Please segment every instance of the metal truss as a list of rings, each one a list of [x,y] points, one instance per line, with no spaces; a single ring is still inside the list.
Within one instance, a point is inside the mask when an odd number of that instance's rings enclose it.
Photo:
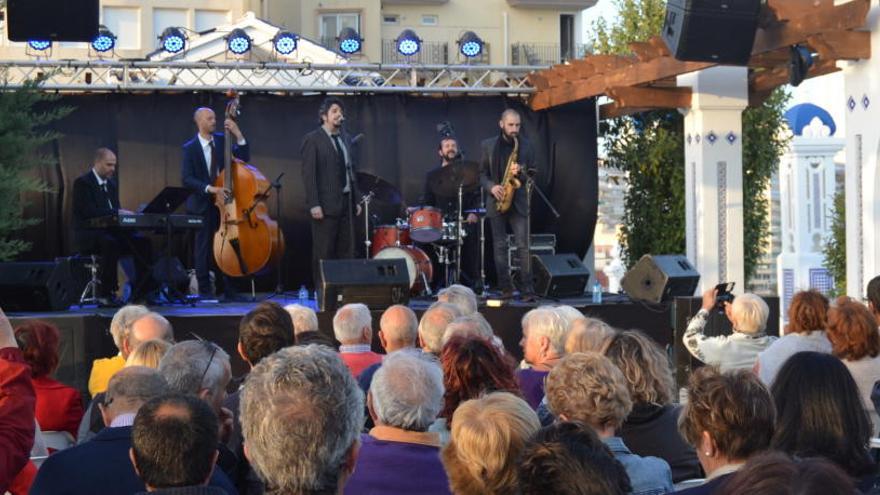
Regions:
[[[29,81],[40,80],[42,89],[69,92],[201,91],[236,90],[287,93],[322,92],[349,93],[488,94],[528,95],[534,92],[527,79],[529,72],[545,69],[544,66],[431,65],[340,64],[336,65],[236,62],[181,62],[28,60],[24,61],[0,61],[0,81],[7,89],[20,88]]]

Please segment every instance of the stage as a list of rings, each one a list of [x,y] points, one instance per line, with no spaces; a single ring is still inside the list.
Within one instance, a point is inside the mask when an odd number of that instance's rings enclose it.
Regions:
[[[627,297],[606,295],[606,300],[601,304],[592,304],[588,298],[545,300],[534,303],[509,302],[499,307],[488,307],[482,300],[479,310],[487,319],[510,353],[518,359],[522,358],[520,320],[527,311],[541,304],[569,304],[581,310],[585,315],[600,318],[616,328],[643,330],[668,350],[673,338],[673,312],[671,304],[654,305],[630,301]],[[9,313],[13,326],[26,319],[41,319],[55,324],[61,331],[60,366],[56,375],[58,379],[79,389],[87,396],[87,386],[92,360],[111,356],[118,352],[108,331],[115,309],[73,308],[65,312]],[[231,356],[233,377],[241,375],[246,371],[246,365],[236,352],[239,322],[242,316],[255,306],[256,302],[241,303],[199,304],[193,307],[179,305],[157,306],[150,308],[169,319],[174,328],[176,341],[194,339],[194,334],[217,343]],[[318,312],[320,330],[332,336],[332,312]],[[412,299],[409,305],[420,317],[434,299]],[[373,349],[382,352],[376,335],[381,311],[373,311],[374,338]],[[295,297],[277,297],[273,300],[283,305],[301,302]]]

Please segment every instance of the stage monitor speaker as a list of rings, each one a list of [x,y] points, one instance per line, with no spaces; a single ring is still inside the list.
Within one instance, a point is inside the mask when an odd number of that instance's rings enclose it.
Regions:
[[[679,60],[713,62],[721,64],[746,66],[750,57],[757,29],[762,0],[668,0],[662,36],[673,55]]]
[[[532,258],[532,267],[535,280],[535,289],[538,296],[553,298],[578,297],[583,295],[590,275],[589,271],[583,264],[580,258],[574,254],[534,254]]]
[[[350,303],[363,303],[371,309],[385,309],[392,304],[405,304],[409,301],[410,287],[410,279],[405,259],[345,259],[341,260],[320,260],[321,289],[319,293],[319,303],[321,311],[334,310],[343,305]]]
[[[77,302],[80,295],[73,277],[69,259],[65,258],[59,258],[52,262],[12,262],[0,263],[0,306],[6,312],[39,311],[58,311],[67,310],[71,304]]]
[[[99,0],[7,0],[7,12],[8,38],[12,41],[44,40],[78,42],[90,42],[98,34],[99,22]]]
[[[697,288],[700,276],[684,255],[644,255],[623,277],[621,285],[625,292],[634,300],[643,300],[656,303],[668,301],[677,296],[692,296]]]

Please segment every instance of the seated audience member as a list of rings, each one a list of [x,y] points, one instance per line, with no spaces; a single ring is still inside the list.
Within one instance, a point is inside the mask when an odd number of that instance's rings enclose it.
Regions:
[[[541,307],[528,311],[521,320],[522,334],[520,345],[522,347],[525,361],[530,367],[516,370],[516,374],[519,385],[525,399],[533,408],[537,408],[544,396],[544,381],[549,372],[565,354],[564,348],[566,337],[566,322],[559,316],[557,308],[545,307]]]
[[[29,321],[16,328],[15,335],[26,361],[31,367],[32,381],[36,394],[36,419],[42,431],[57,431],[69,433],[72,439],[76,437],[78,426],[83,415],[83,408],[81,396],[77,390],[51,378],[59,364],[59,343],[60,337],[58,328],[48,323],[40,321]]]
[[[305,346],[313,344],[323,345],[332,349],[338,351],[340,344],[335,338],[319,331],[315,332],[310,331],[308,332],[304,332],[295,336],[295,345],[300,346]]]
[[[775,430],[771,445],[775,449],[799,457],[822,456],[832,461],[859,482],[859,488],[868,492],[876,479],[877,468],[868,450],[869,442],[872,435],[872,425],[862,405],[862,400],[858,387],[846,367],[839,359],[823,353],[801,352],[792,356],[783,366],[773,383],[771,391],[775,403],[777,418]]]
[[[489,340],[491,342],[503,352],[503,344],[497,339],[491,326],[482,314],[478,313],[473,313],[464,316],[456,317],[445,329],[441,343],[444,345],[455,336],[482,338]]]
[[[356,464],[360,431],[364,423],[363,396],[348,368],[336,352],[323,345],[285,348],[265,358],[249,373],[242,392],[241,419],[247,456],[251,464],[266,486],[267,494],[335,494],[341,491]]]
[[[443,336],[448,325],[456,318],[460,315],[459,309],[452,304],[440,302],[435,302],[423,314],[418,326],[419,346],[424,352],[432,354],[439,357],[442,350],[442,346]]]
[[[871,400],[871,394],[874,383],[880,380],[880,338],[875,320],[868,309],[863,305],[847,298],[839,298],[834,306],[829,309],[828,318],[827,334],[832,346],[832,354],[841,359],[849,370],[857,385],[862,396],[863,406],[871,418],[873,435],[876,436],[880,430],[880,417]]]
[[[451,491],[457,495],[505,495],[518,492],[517,461],[528,440],[540,427],[536,414],[524,400],[512,394],[504,392],[494,392],[479,398],[465,401],[456,410],[451,422],[451,440],[442,453],[442,461],[450,482]]]
[[[709,365],[717,366],[723,371],[738,369],[752,369],[759,353],[763,351],[776,340],[776,337],[766,335],[765,331],[770,309],[764,300],[755,294],[747,293],[735,297],[733,303],[724,303],[725,314],[731,323],[733,330],[731,335],[708,337],[703,333],[711,311],[715,306],[717,291],[714,287],[703,294],[701,309],[691,320],[682,338],[685,347],[697,359]]]
[[[478,301],[476,295],[472,289],[460,284],[454,284],[439,291],[437,301],[448,303],[458,307],[462,316],[478,313]]]
[[[362,371],[372,365],[382,361],[383,355],[371,351],[373,331],[372,326],[372,316],[366,305],[359,303],[345,305],[336,312],[333,321],[333,328],[335,337],[341,344],[339,351],[341,357],[351,371],[352,375],[356,378],[360,375]]]
[[[868,284],[866,290],[866,297],[868,301],[868,308],[874,317],[877,324],[880,325],[880,276],[875,276]]]
[[[225,491],[215,487],[205,486],[209,483],[217,459],[218,423],[216,415],[204,401],[188,395],[172,394],[154,398],[142,406],[133,422],[130,458],[135,470],[149,492],[170,495],[175,494],[226,495]]]
[[[800,495],[857,494],[856,490],[851,479],[837,466],[825,459],[819,458],[809,458],[793,459],[782,453],[776,452],[768,452],[753,457],[718,491],[719,495]]]
[[[773,401],[768,391],[755,374],[747,370],[736,370],[722,373],[715,367],[705,366],[694,371],[689,380],[686,403],[679,422],[679,428],[682,435],[696,450],[700,462],[707,476],[704,484],[678,492],[687,495],[715,494],[730,476],[753,456],[762,452],[768,448],[774,431],[775,411]]]
[[[581,311],[574,307],[569,305],[557,305],[552,308],[563,321],[566,334],[571,330],[571,327],[576,321],[585,320],[586,316]]]
[[[131,445],[132,424],[140,407],[149,400],[167,393],[169,387],[156,370],[143,367],[128,367],[116,373],[109,383],[104,403],[100,405],[103,418],[107,427],[90,441],[53,454],[43,464],[32,487],[31,495],[51,494],[90,495],[99,493],[103,495],[123,494],[128,495],[146,490],[143,482],[138,478],[130,461],[129,452]],[[218,471],[212,479],[212,483],[234,494],[234,488],[227,477]]]
[[[35,410],[36,398],[31,379],[31,371],[26,362],[15,338],[13,329],[4,312],[0,308],[0,494],[9,489],[13,481],[29,464],[29,454],[34,443],[35,429]]]
[[[380,343],[385,352],[386,356],[394,352],[405,349],[414,349],[418,339],[418,320],[414,312],[405,305],[393,305],[384,311],[380,320],[380,328],[378,335]],[[358,377],[359,386],[366,393],[370,388],[370,384],[374,375],[383,362],[379,362],[371,365],[363,370]]]
[[[116,311],[111,321],[110,328],[110,333],[119,353],[111,358],[100,358],[93,361],[88,387],[89,392],[92,397],[105,390],[110,379],[118,370],[122,369],[129,354],[138,343],[137,339],[130,340],[130,326],[133,321],[149,312],[147,307],[140,305],[126,305]],[[155,337],[144,337],[143,340],[148,340]]]
[[[827,324],[828,301],[823,294],[815,290],[797,292],[793,297],[788,310],[789,322],[786,327],[784,336],[775,341],[766,349],[758,355],[755,369],[762,382],[770,386],[782,365],[793,355],[799,352],[808,351],[831,353],[832,347],[824,330]]]
[[[582,320],[577,320],[573,322],[567,335],[565,345],[565,353],[569,354],[577,352],[601,352],[607,341],[615,332],[613,328],[603,321],[595,318],[585,318]]]
[[[290,304],[283,307],[290,315],[293,324],[294,338],[299,335],[308,332],[319,332],[319,326],[316,313],[309,307],[297,304]]]
[[[673,487],[670,467],[663,459],[652,457],[643,457],[633,454],[615,432],[623,423],[632,408],[632,404],[623,373],[607,358],[597,353],[576,353],[565,357],[559,364],[552,369],[547,378],[546,389],[549,408],[558,419],[564,421],[577,421],[591,427],[625,468],[630,480],[633,494],[654,494],[671,492]]]
[[[164,355],[170,349],[173,344],[165,340],[153,339],[139,344],[129,356],[126,360],[125,367],[134,366],[143,366],[154,369],[158,369],[159,363]]]
[[[443,407],[436,422],[430,429],[441,434],[441,443],[446,444],[448,440],[448,424],[456,410],[462,402],[480,397],[485,394],[498,391],[508,392],[521,397],[520,390],[516,381],[512,364],[488,340],[481,338],[455,337],[444,346],[440,360],[443,372],[444,386]]]
[[[699,461],[693,447],[686,443],[678,431],[677,426],[682,407],[673,405],[674,382],[667,356],[655,342],[642,332],[635,330],[628,330],[612,336],[608,342],[604,353],[624,374],[633,407],[617,434],[636,455],[660,457],[671,466],[673,483],[703,477]]]
[[[523,495],[624,495],[631,492],[629,478],[624,467],[612,454],[591,428],[576,422],[557,422],[538,431],[528,442],[521,453],[518,469],[519,493]]]
[[[388,355],[374,376],[367,400],[371,417],[376,426],[362,437],[356,468],[345,488],[345,494],[449,494],[448,481],[440,459],[439,435],[426,431],[436,418],[443,404],[443,378],[441,369],[434,359],[413,349],[398,351]]]

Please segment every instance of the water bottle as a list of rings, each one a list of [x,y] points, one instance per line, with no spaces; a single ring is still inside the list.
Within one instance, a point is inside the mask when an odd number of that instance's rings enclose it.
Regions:
[[[600,304],[602,301],[602,287],[598,281],[596,281],[592,289],[592,303],[596,304]]]
[[[301,305],[305,305],[307,302],[309,298],[309,293],[305,286],[306,285],[301,285],[301,286],[298,293],[298,303]]]

